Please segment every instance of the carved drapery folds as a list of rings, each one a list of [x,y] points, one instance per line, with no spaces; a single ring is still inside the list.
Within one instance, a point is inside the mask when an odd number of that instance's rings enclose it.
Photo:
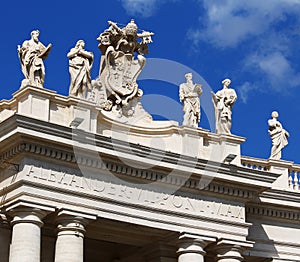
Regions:
[[[25,78],[22,82],[21,88],[27,85],[31,85],[42,88],[44,87],[45,71],[43,60],[47,58],[53,44],[50,44],[46,47],[40,42],[38,38],[40,34],[39,30],[33,30],[31,33],[31,39],[23,42],[22,46],[18,45],[18,53],[21,65],[21,68]]]
[[[281,123],[277,120],[279,116],[278,112],[273,110],[272,115],[272,119],[268,120],[269,129],[268,130],[270,137],[272,141],[272,145],[270,159],[274,159],[277,160],[281,159],[282,151],[282,150],[288,143],[289,133],[283,128]]]
[[[215,111],[216,131],[217,134],[231,134],[232,118],[232,109],[233,105],[237,99],[237,95],[234,89],[230,88],[229,87],[231,83],[231,79],[225,79],[222,81],[223,89],[215,93],[212,92],[212,100],[214,107]]]

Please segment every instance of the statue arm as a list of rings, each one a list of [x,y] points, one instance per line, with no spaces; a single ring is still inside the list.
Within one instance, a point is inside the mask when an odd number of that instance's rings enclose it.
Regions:
[[[139,38],[147,37],[152,36],[155,34],[152,32],[143,31],[142,33],[138,33],[137,36]]]
[[[274,119],[269,119],[271,120],[268,120],[269,129],[268,131],[271,136],[278,133],[282,132],[283,130],[282,126],[280,122]]]
[[[184,89],[183,91],[184,87],[181,85],[180,84],[179,93],[179,98],[181,102],[185,99],[185,98]]]
[[[91,60],[93,60],[94,56],[92,52],[90,52],[83,50],[79,50],[79,52],[78,53],[87,58]]]
[[[290,135],[289,132],[284,129],[284,132],[287,138],[291,136]]]
[[[79,53],[79,49],[75,48],[72,48],[67,55],[68,58],[70,59],[74,57]]]
[[[122,29],[118,27],[116,23],[111,21],[108,21],[108,24],[119,33],[122,34]]]
[[[231,95],[230,93],[229,97],[227,97],[226,101],[226,105],[231,106],[234,104],[237,99],[237,95],[235,91],[232,89],[231,91]]]
[[[28,41],[24,41],[21,47],[20,45],[17,46],[17,50],[20,56],[26,51],[27,51],[29,47],[27,46],[29,45]]]
[[[216,105],[218,103],[220,99],[217,95],[218,94],[215,94],[212,90],[211,92],[213,101]]]
[[[199,84],[195,84],[195,87],[197,92],[199,96],[201,95],[203,90],[202,91],[202,86]]]

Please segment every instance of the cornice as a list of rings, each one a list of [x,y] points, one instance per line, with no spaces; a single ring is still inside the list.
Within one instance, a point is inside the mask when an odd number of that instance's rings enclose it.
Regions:
[[[168,176],[168,173],[164,172],[158,172],[154,170],[137,169],[121,163],[110,162],[102,159],[101,160],[90,158],[86,155],[76,156],[72,153],[55,149],[50,147],[24,142],[12,147],[0,156],[0,164],[8,163],[8,160],[22,152],[29,153],[66,162],[75,163],[87,167],[101,169],[123,176],[125,175],[129,177],[152,181],[158,181],[165,184],[177,186],[180,185],[187,189],[194,189],[198,191],[216,193],[244,199],[253,199],[255,196],[255,191],[250,189],[236,188],[237,187],[218,183],[216,180],[208,184],[199,184],[199,179],[192,176],[191,178],[187,180],[183,177],[177,176]]]
[[[296,221],[300,221],[300,210],[290,209],[286,209],[286,207],[280,206],[271,206],[269,205],[267,206],[251,204],[246,206],[246,214],[251,215],[267,217],[279,219],[284,219]]]
[[[63,144],[54,140],[50,140],[20,132],[9,138],[2,142],[3,147],[0,156],[0,161],[3,163],[21,152],[31,153],[53,158],[58,160],[81,164],[89,167],[107,169],[111,172],[152,181],[157,180],[172,185],[182,185],[186,188],[191,189],[200,189],[206,191],[247,199],[252,198],[272,185],[270,184],[275,181],[279,175],[268,172],[253,170],[233,165],[204,160],[148,147],[115,139],[97,134],[89,133],[81,130],[50,123],[20,115],[15,115],[0,123],[0,137],[17,128],[38,132],[39,134],[52,136],[66,139],[68,144]],[[124,153],[127,157],[129,161],[133,161],[131,154],[135,154],[136,161],[140,161],[159,160],[159,164],[150,170],[133,168],[120,162],[115,153]],[[105,160],[105,163],[91,157],[84,145],[92,145],[97,147]],[[214,181],[205,186],[199,185],[203,171],[212,173]],[[80,144],[83,152],[82,156],[76,152],[76,157],[74,156],[72,143],[70,143],[75,141]],[[177,172],[179,176],[170,176],[166,175],[170,172],[171,168],[182,168]],[[191,178],[187,180],[184,171],[188,168],[193,171]],[[104,149],[107,149],[104,155]]]
[[[270,198],[274,199],[275,198],[279,200],[283,200],[299,202],[300,204],[300,192],[298,191],[284,191],[276,189],[269,189],[261,194],[260,197]]]

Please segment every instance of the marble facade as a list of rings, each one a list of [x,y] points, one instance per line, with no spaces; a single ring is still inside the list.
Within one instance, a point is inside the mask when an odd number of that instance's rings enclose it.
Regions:
[[[300,193],[295,182],[290,183],[291,170],[295,181],[299,167],[291,162],[279,160],[262,160],[241,156],[240,145],[246,139],[234,135],[214,134],[207,130],[180,126],[174,121],[154,121],[147,126],[135,126],[116,122],[100,112],[94,102],[59,95],[54,91],[27,86],[16,92],[11,100],[1,100],[0,107],[1,171],[0,175],[1,201],[0,254],[3,261],[90,261],[181,261],[223,261],[299,261],[300,253],[299,201]]]
[[[231,108],[237,97],[234,90],[229,89],[230,79],[223,80],[224,90],[213,95],[219,119],[223,125],[214,133],[199,127],[200,111],[191,123],[181,126],[175,121],[155,121],[142,106],[140,99],[143,94],[136,81],[146,62],[146,55],[154,33],[138,29],[133,19],[124,27],[119,27],[117,23],[109,21],[109,27],[98,36],[101,59],[98,79],[91,80],[90,71],[94,55],[84,50],[84,40],[79,41],[69,54],[72,69],[70,86],[76,86],[69,96],[64,96],[44,87],[44,61],[51,48],[51,44],[46,47],[38,41],[39,30],[32,31],[32,40],[25,41],[18,49],[24,78],[20,88],[11,99],[0,101],[0,262],[7,262],[174,262],[233,262],[300,261],[300,165],[278,159],[258,159],[241,155],[241,145],[246,138],[231,134]],[[25,58],[31,48],[43,49],[42,53],[32,58],[39,61],[38,68],[32,67]],[[201,93],[199,85],[187,98],[193,98],[198,111],[198,97]]]

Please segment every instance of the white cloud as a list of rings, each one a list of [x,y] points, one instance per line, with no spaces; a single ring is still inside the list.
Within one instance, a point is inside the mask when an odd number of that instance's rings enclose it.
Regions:
[[[206,42],[218,49],[225,51],[229,48],[231,51],[236,51],[241,62],[237,68],[235,74],[249,75],[250,81],[245,82],[238,90],[242,101],[246,103],[249,93],[255,90],[260,92],[270,90],[275,92],[288,93],[290,89],[300,86],[300,73],[297,72],[297,64],[292,58],[297,55],[298,47],[296,43],[300,41],[300,35],[299,31],[300,25],[300,0],[271,0],[267,1],[257,0],[198,0],[203,6],[206,11],[206,15],[199,17],[199,26],[190,29],[187,36],[194,44],[194,46],[199,46],[202,42]]]
[[[293,13],[298,16],[300,8],[300,1],[296,0],[274,0],[270,1],[252,0],[218,0],[214,1],[208,0],[201,1],[207,13],[207,17],[199,19],[204,23],[204,28],[200,30],[194,30],[199,32],[189,36],[196,44],[197,40],[207,41],[220,48],[235,47],[240,43],[254,36],[261,36],[273,26],[274,24],[284,20],[287,13]]]
[[[123,6],[128,14],[134,16],[138,15],[144,17],[149,17],[153,15],[154,15],[155,11],[157,10],[158,6],[167,1],[168,0],[121,0],[121,2]]]
[[[249,93],[257,89],[258,89],[258,87],[247,81],[248,82],[243,83],[238,89],[239,98],[241,99],[243,103],[247,103]]]
[[[150,16],[154,13],[155,9],[155,6],[158,1],[159,0],[121,0],[122,4],[126,11],[129,15],[140,15],[145,17],[149,17]]]
[[[292,67],[291,62],[280,52],[275,52],[267,55],[263,54],[255,54],[248,57],[246,65],[250,70],[252,69],[257,70],[263,73],[266,78],[271,85],[271,89],[278,92],[285,91],[289,87],[293,88],[300,85],[300,74],[295,71]]]

